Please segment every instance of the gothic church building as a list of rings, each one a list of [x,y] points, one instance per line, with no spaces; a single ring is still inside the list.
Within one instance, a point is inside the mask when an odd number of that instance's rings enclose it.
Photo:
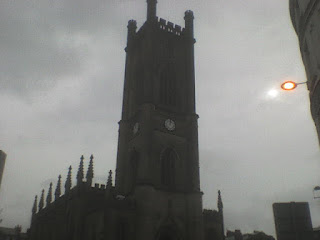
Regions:
[[[202,203],[202,193],[200,189],[198,136],[198,117],[195,106],[194,31],[194,17],[192,11],[185,11],[185,29],[156,16],[157,0],[147,0],[147,20],[137,32],[136,20],[129,20],[128,27],[122,114],[119,124],[118,149],[115,182],[113,187],[111,170],[106,185],[93,184],[93,156],[91,156],[87,173],[84,177],[83,157],[81,157],[76,186],[71,185],[71,166],[64,185],[65,191],[61,194],[61,179],[60,175],[53,194],[52,183],[46,195],[43,190],[40,199],[36,197],[32,212],[32,222],[28,232],[29,240],[220,240],[224,239],[223,212],[221,197],[219,191],[218,207],[219,211],[203,210]]]

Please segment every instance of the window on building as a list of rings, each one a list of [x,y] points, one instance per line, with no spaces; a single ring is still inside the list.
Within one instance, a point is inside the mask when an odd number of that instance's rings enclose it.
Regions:
[[[175,166],[177,158],[177,156],[174,150],[172,149],[167,149],[163,152],[161,160],[161,181],[162,185],[169,187],[174,187],[175,181]]]
[[[120,222],[118,225],[117,230],[117,238],[115,239],[120,240],[125,240],[126,238],[126,231],[125,224],[124,222]]]
[[[138,166],[139,162],[139,152],[138,152],[135,150],[134,149],[131,153],[130,160],[130,165],[131,177],[132,189],[133,189],[137,181]]]

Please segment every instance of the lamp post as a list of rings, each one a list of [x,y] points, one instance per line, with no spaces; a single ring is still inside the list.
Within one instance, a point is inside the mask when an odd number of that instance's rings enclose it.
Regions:
[[[295,89],[298,85],[305,84],[308,82],[295,83],[297,82],[289,81],[287,81],[283,83],[282,82],[281,87],[282,89],[288,91]]]
[[[297,83],[292,81],[291,81],[287,81],[281,84],[281,88],[286,91],[290,91],[294,89],[299,85],[308,83],[306,82]],[[317,187],[314,187],[313,191],[313,195],[314,199],[319,199],[320,197],[320,186],[315,186]]]

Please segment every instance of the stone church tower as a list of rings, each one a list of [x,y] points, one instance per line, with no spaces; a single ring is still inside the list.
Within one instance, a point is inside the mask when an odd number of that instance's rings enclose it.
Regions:
[[[185,13],[185,29],[164,20],[156,18],[156,0],[148,0],[147,22],[136,33],[136,21],[130,20],[128,26],[128,35],[126,51],[126,65],[124,89],[122,118],[119,124],[119,139],[115,187],[117,191],[124,195],[131,195],[135,197],[137,205],[137,211],[140,212],[137,227],[137,239],[154,239],[154,229],[159,229],[159,239],[202,239],[202,193],[200,189],[199,172],[197,115],[195,109],[194,39],[193,32],[193,14],[190,10]]]
[[[112,172],[110,171],[107,184],[96,184],[92,188],[93,173],[93,156],[91,156],[87,174],[84,178],[84,156],[80,160],[76,186],[72,187],[71,166],[65,185],[65,194],[61,196],[61,179],[60,175],[54,195],[56,200],[52,202],[52,183],[48,192],[45,205],[44,189],[38,202],[37,196],[33,207],[31,227],[28,232],[30,240],[194,240],[224,240],[223,207],[219,191],[218,206],[220,212],[202,209],[202,194],[200,190],[197,116],[195,106],[194,38],[193,19],[193,11],[185,11],[185,29],[156,16],[157,0],[147,0],[147,20],[138,31],[135,20],[129,20],[127,43],[122,115],[119,125],[119,134],[115,186],[112,185]]]

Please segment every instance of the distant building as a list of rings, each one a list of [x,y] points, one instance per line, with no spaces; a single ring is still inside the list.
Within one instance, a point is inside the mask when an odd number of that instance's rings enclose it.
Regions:
[[[259,231],[255,231],[252,233],[242,234],[240,230],[236,230],[234,232],[230,231],[227,231],[227,233],[226,240],[275,240],[275,238],[271,236],[267,235],[263,232]]]
[[[6,154],[1,150],[0,151],[0,186],[1,188],[1,184],[4,170],[5,162],[6,158]]]
[[[313,228],[313,240],[320,240],[320,227],[316,227],[318,228]]]
[[[240,230],[236,230],[233,232],[229,230],[228,230],[226,234],[226,240],[243,240],[243,238],[242,234]]]
[[[14,228],[10,228],[0,227],[0,240],[26,240],[27,238],[27,237],[26,233],[22,233],[21,230],[21,225],[20,227],[19,225]]]
[[[310,95],[311,113],[317,129],[318,137],[320,140],[320,86],[319,82],[320,76],[320,16],[319,12],[320,8],[320,0],[290,0],[290,13],[293,25],[298,36],[300,44],[300,49],[307,76],[307,84]]]
[[[251,234],[244,234],[243,236],[243,240],[274,240],[276,239],[272,236],[270,236],[264,233],[264,232],[259,231],[255,231]]]
[[[291,202],[289,203],[274,203],[273,206],[274,218],[277,237],[277,240],[313,240],[313,231],[310,212],[309,205],[307,202]]]

